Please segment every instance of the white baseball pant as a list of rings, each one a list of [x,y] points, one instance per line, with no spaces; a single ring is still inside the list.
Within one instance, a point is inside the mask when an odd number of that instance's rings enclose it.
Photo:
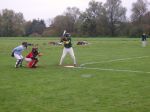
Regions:
[[[73,60],[74,65],[76,65],[76,61],[73,49],[72,47],[70,48],[66,48],[64,47],[62,55],[60,61],[59,65],[62,65],[64,59],[68,53],[69,53],[71,57]]]

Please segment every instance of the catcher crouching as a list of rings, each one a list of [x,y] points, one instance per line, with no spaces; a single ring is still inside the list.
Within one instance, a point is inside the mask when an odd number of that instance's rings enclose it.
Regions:
[[[43,56],[41,55],[43,54],[39,53],[38,48],[32,48],[32,51],[27,55],[25,59],[28,63],[27,66],[30,68],[36,68],[37,66],[38,61],[39,63],[38,56]]]

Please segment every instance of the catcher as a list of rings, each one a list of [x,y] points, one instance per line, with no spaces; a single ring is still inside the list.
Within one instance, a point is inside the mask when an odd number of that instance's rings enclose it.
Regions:
[[[27,55],[25,59],[28,63],[27,67],[28,66],[30,68],[36,68],[38,66],[36,66],[39,60],[38,60],[37,56],[43,56],[41,55],[43,54],[39,53],[38,48],[32,48],[32,51]]]

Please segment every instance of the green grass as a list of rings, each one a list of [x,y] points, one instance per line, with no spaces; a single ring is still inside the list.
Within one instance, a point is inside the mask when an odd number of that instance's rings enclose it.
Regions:
[[[53,41],[59,41],[59,38],[23,38],[0,38],[0,112],[150,112],[150,72],[150,57],[143,57],[144,56],[150,56],[150,45],[144,48],[141,45],[140,39],[118,38],[77,38],[73,38],[74,46],[74,51],[77,59],[78,65],[84,64],[84,68],[66,68],[58,66],[59,61],[62,51],[63,46],[54,46],[48,45],[48,42]],[[23,41],[39,44],[39,49],[44,55],[40,58],[39,67],[35,69],[30,69],[25,67],[16,69],[14,66],[16,60],[10,56],[11,50]],[[92,44],[85,46],[78,46],[74,44],[80,40],[85,40]],[[69,56],[65,60],[65,64],[72,64],[72,61]],[[23,53],[24,57],[31,49],[29,46],[28,50],[24,51]],[[86,63],[91,63],[92,62],[98,62],[91,64],[85,64]],[[124,60],[117,61],[116,59],[124,59]],[[118,70],[129,70],[127,71],[116,71]],[[26,65],[26,61],[22,64]],[[133,71],[141,71],[139,72],[131,72]],[[138,57],[142,57],[144,58],[136,58]],[[130,59],[125,59],[127,58],[132,58]],[[106,70],[111,69],[113,70]]]

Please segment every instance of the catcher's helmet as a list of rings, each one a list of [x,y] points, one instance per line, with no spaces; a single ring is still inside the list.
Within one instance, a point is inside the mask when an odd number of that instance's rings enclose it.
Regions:
[[[32,48],[32,52],[34,55],[38,55],[39,51],[38,53],[38,48]]]

